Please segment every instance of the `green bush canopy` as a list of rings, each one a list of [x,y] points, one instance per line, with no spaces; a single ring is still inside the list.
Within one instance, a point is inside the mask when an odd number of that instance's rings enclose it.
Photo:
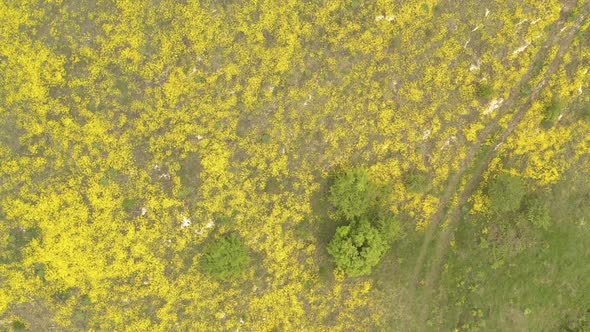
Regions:
[[[526,188],[524,182],[521,177],[505,173],[503,173],[493,179],[488,188],[488,195],[490,199],[490,207],[492,211],[500,213],[515,211],[519,209],[523,198],[526,193]]]
[[[243,245],[239,237],[235,234],[230,234],[214,242],[207,247],[201,261],[201,266],[205,272],[220,280],[226,281],[225,280],[243,273],[250,263],[250,259],[247,247]]]
[[[337,266],[351,277],[369,274],[371,270],[379,261],[388,248],[388,243],[383,238],[379,229],[371,225],[369,221],[365,219],[360,219],[353,222],[349,225],[338,227],[335,235],[328,245],[328,252],[333,256]]]
[[[367,212],[369,208],[374,201],[377,195],[375,185],[370,181],[367,170],[356,167],[348,170],[338,176],[335,181],[330,190],[330,201],[339,212],[347,219],[351,219],[362,215]]]

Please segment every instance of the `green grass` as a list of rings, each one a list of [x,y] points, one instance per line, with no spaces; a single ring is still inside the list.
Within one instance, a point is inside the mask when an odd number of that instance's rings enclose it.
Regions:
[[[518,330],[522,331],[561,330],[573,326],[577,328],[584,325],[590,303],[590,283],[588,279],[590,267],[590,226],[586,221],[590,216],[590,208],[577,208],[590,191],[587,179],[580,187],[580,178],[566,180],[554,188],[553,196],[548,198],[553,222],[547,230],[531,229],[521,233],[528,245],[522,252],[513,256],[501,250],[496,250],[495,245],[510,245],[510,243],[489,244],[479,236],[487,223],[482,219],[463,220],[456,235],[456,249],[449,255],[447,272],[442,276],[440,292],[446,303],[439,304],[446,307],[443,317],[444,329],[481,330],[492,330],[497,331]],[[565,193],[565,188],[571,188],[575,181],[579,189]]]
[[[428,192],[432,187],[430,175],[425,172],[416,170],[414,170],[404,175],[404,183],[407,190],[411,192],[419,193],[423,193]]]
[[[579,170],[577,176],[565,176],[563,181],[553,186],[551,194],[543,195],[549,207],[552,221],[546,229],[525,221],[517,226],[512,219],[502,220],[507,229],[518,236],[499,236],[493,241],[489,234],[499,215],[472,215],[465,212],[454,236],[455,245],[449,251],[443,263],[443,272],[431,295],[428,291],[428,286],[422,283],[431,267],[427,258],[416,279],[413,278],[417,252],[424,239],[423,233],[414,231],[408,224],[405,238],[395,243],[371,276],[374,281],[373,297],[389,308],[382,321],[403,330],[412,330],[424,325],[430,331],[451,331],[456,328],[462,331],[587,331],[590,326],[590,284],[588,277],[590,273],[590,211],[590,177]],[[436,237],[429,245],[429,252],[433,253]],[[419,313],[425,309],[428,316],[422,320]],[[489,235],[481,233],[487,226]],[[519,250],[509,251],[523,243]],[[518,212],[507,213],[516,216]]]
[[[453,253],[449,259],[449,272],[444,276],[443,291],[448,293],[449,301],[446,306],[449,311],[447,328],[476,328],[496,330],[522,330],[539,331],[543,329],[555,330],[560,326],[570,324],[562,318],[583,312],[588,309],[589,303],[587,297],[590,292],[590,283],[582,281],[590,274],[590,269],[587,263],[590,259],[590,230],[572,223],[556,225],[547,232],[543,232],[539,246],[527,250],[513,259],[495,256],[493,251],[481,247],[474,240],[469,243],[460,243],[460,251]],[[461,232],[470,237],[477,226],[461,228]],[[503,265],[494,264],[500,259],[505,260]]]

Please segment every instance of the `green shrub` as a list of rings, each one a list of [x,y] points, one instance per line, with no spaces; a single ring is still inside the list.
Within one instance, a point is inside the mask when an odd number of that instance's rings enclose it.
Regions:
[[[478,83],[476,86],[476,93],[479,98],[488,98],[492,96],[494,91],[492,85],[484,82],[485,83]]]
[[[138,199],[134,198],[124,198],[121,204],[122,207],[124,211],[129,212],[131,212],[139,209],[139,203]]]
[[[33,264],[33,268],[34,272],[35,275],[43,280],[45,280],[45,269],[46,267],[44,263],[41,263],[37,262]]]
[[[554,98],[548,106],[544,110],[545,115],[542,124],[543,127],[548,128],[554,125],[557,120],[559,116],[562,112],[564,107],[564,103],[558,98]]]
[[[247,247],[243,245],[239,237],[235,234],[231,234],[214,242],[207,247],[203,255],[201,262],[202,270],[218,279],[223,281],[229,278],[237,276],[243,273],[250,263],[250,259]]]
[[[22,322],[18,320],[14,320],[12,323],[12,328],[15,330],[24,330],[26,327],[25,323]]]
[[[76,321],[84,321],[87,317],[86,313],[83,311],[79,309],[75,309],[73,313],[73,319]]]
[[[523,207],[523,212],[527,220],[532,224],[537,227],[541,228],[546,229],[550,226],[551,220],[549,210],[546,199],[542,196],[538,194],[532,194],[525,197],[522,203]]]
[[[526,188],[522,178],[511,174],[503,173],[492,180],[488,188],[487,193],[490,199],[490,206],[491,210],[500,213],[509,212],[517,210],[520,208],[521,201],[526,193]]]
[[[334,183],[330,189],[330,202],[334,205],[338,212],[348,219],[352,219],[360,216],[367,212],[377,197],[377,191],[374,185],[370,180],[367,171],[361,168],[352,168],[342,173],[337,176]]]
[[[527,250],[539,245],[538,233],[535,228],[531,226],[525,214],[517,213],[509,216],[497,216],[493,222],[494,232],[490,232],[488,237],[494,254],[501,259],[517,256]]]
[[[526,83],[520,86],[520,91],[519,96],[523,98],[530,96],[531,92],[532,92],[530,84]]]
[[[334,236],[328,246],[327,250],[333,257],[338,268],[348,275],[352,277],[369,274],[373,266],[377,265],[383,255],[387,250],[389,246],[386,240],[383,239],[381,232],[366,219],[360,219],[352,222],[350,225],[338,227]]]
[[[259,136],[259,143],[267,144],[271,142],[271,137],[268,133],[264,133]]]
[[[367,220],[378,229],[381,236],[383,240],[390,243],[397,239],[400,235],[401,231],[401,225],[397,220],[394,214],[385,206],[381,206],[377,203],[373,208],[366,213],[362,218]]]
[[[566,21],[571,23],[575,21],[579,14],[579,9],[570,9],[566,14]]]

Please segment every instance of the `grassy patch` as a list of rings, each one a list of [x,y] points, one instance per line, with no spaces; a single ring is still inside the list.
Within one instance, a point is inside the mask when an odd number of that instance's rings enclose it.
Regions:
[[[491,227],[496,221],[473,217],[463,222],[456,235],[456,248],[449,257],[447,271],[443,276],[440,292],[444,294],[447,312],[443,315],[447,321],[445,329],[476,330],[557,330],[571,327],[584,328],[586,314],[590,304],[586,296],[590,293],[590,283],[584,282],[590,273],[590,227],[582,221],[590,217],[589,208],[582,214],[568,203],[585,197],[590,187],[579,186],[575,192],[564,195],[560,187],[568,185],[564,182],[556,187],[552,196],[543,197],[548,204],[553,223],[540,230],[533,223],[508,226],[514,229],[519,226],[520,240],[529,243],[517,253],[497,249],[511,247],[515,238],[508,236],[499,237],[496,243],[488,243]],[[535,198],[527,197],[524,203]],[[564,209],[571,211],[563,214]]]
[[[425,171],[414,170],[407,173],[404,177],[404,183],[407,190],[411,192],[418,193],[424,193],[429,191],[432,187],[432,180],[430,176]]]
[[[140,206],[140,201],[136,198],[126,198],[122,201],[121,205],[124,211],[128,213],[130,213],[134,212],[138,210]]]
[[[7,243],[1,245],[2,249],[0,253],[0,264],[7,264],[21,261],[23,259],[23,255],[22,251],[31,241],[39,236],[41,232],[41,228],[35,227],[29,228],[15,227],[10,230]]]

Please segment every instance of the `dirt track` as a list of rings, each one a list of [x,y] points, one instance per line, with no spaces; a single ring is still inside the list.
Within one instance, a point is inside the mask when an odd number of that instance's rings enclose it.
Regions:
[[[467,201],[479,184],[481,179],[489,164],[496,154],[496,149],[490,150],[478,164],[472,165],[473,160],[483,143],[493,133],[499,128],[499,120],[510,111],[518,100],[521,87],[532,78],[535,68],[542,59],[544,51],[558,45],[559,50],[547,69],[543,78],[532,91],[530,95],[513,116],[495,144],[496,147],[503,144],[524,117],[531,104],[546,86],[550,76],[557,70],[562,58],[566,52],[588,11],[588,5],[586,5],[570,29],[562,31],[565,22],[562,17],[554,23],[555,27],[535,57],[527,71],[513,88],[509,96],[497,111],[495,118],[481,131],[476,142],[469,149],[458,170],[450,179],[441,199],[439,207],[428,227],[415,265],[413,277],[416,282],[416,288],[411,292],[413,296],[417,287],[426,286],[425,298],[431,298],[436,288],[436,283],[440,274],[440,269],[443,263],[443,259],[447,252],[451,238],[454,233],[460,219],[461,207],[465,205]],[[421,306],[416,314],[420,317],[417,321],[425,322],[431,306]],[[459,188],[462,179],[468,169],[472,167],[475,171],[463,189]],[[430,266],[429,271],[424,273],[424,279],[420,278],[421,272],[426,265]],[[444,220],[448,221],[446,227],[438,232],[439,225]],[[436,243],[430,254],[429,247],[436,236]],[[458,204],[451,205],[451,200],[456,195]],[[431,257],[429,264],[425,264],[427,257]],[[422,331],[427,326],[421,326]]]

